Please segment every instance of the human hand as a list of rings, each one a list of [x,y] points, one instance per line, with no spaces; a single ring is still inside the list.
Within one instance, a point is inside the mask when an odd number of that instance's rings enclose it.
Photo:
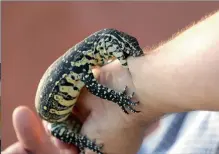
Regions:
[[[141,122],[143,117],[142,113],[126,115],[121,110],[117,105],[111,102],[103,100],[89,93],[84,89],[81,94],[76,106],[77,110],[77,115],[80,120],[84,122],[82,133],[87,135],[90,139],[97,139],[97,143],[105,143],[104,152],[109,153],[123,153],[132,154],[137,152],[145,135],[144,132],[146,123]],[[13,118],[14,125],[18,138],[20,142],[13,146],[8,148],[13,152],[5,151],[4,150],[3,154],[15,154],[26,153],[23,148],[27,149],[33,153],[47,154],[48,153],[61,154],[70,153],[75,154],[78,152],[74,146],[69,146],[62,144],[52,137],[47,136],[46,132],[43,127],[41,123],[36,116],[29,109],[25,108],[19,108],[15,110]],[[135,91],[133,86],[131,80],[130,76],[127,70],[123,69],[118,62],[113,62],[113,63],[103,67],[100,72],[99,81],[103,84],[117,90],[122,90],[126,84],[130,92]],[[130,141],[132,142],[132,146],[130,146]],[[136,107],[140,110],[140,107]],[[147,118],[150,119],[152,116]]]
[[[118,105],[95,96],[87,91],[86,88],[81,91],[79,99],[77,101],[75,108],[77,117],[83,122],[83,126],[81,132],[82,134],[86,134],[91,140],[96,139],[98,144],[104,144],[103,152],[107,153],[132,154],[137,152],[140,146],[145,135],[144,134],[146,125],[153,119],[157,118],[158,111],[154,112],[148,108],[145,109],[142,101],[139,106],[136,107],[136,109],[142,111],[142,112],[134,114],[132,112],[128,115],[125,114]],[[120,64],[119,61],[115,61],[110,64],[100,68],[100,70],[95,69],[94,74],[101,84],[105,85],[110,88],[114,89],[118,91],[122,91],[126,85],[128,87],[128,91],[130,94],[135,91],[135,87],[133,86],[131,77],[128,70],[124,69]],[[130,141],[132,142],[132,146],[130,146]],[[145,114],[147,116],[145,119]]]
[[[123,112],[120,107],[112,102],[101,99],[89,93],[84,89],[81,94],[78,101],[76,106],[78,110],[80,117],[85,117],[81,120],[83,121],[82,133],[87,135],[90,139],[97,139],[97,143],[102,143],[105,145],[103,151],[107,153],[132,154],[137,152],[141,144],[144,137],[145,137],[144,133],[148,124],[153,120],[160,116],[159,111],[150,110],[150,107],[145,107],[144,103],[140,101],[139,106],[136,106],[136,110],[140,110],[140,113],[131,113],[128,115]],[[126,85],[128,87],[128,93],[130,94],[135,91],[135,87],[132,83],[132,80],[129,71],[123,68],[118,61],[115,61],[110,64],[100,68],[99,76],[98,79],[100,83],[108,87],[117,91],[122,91]],[[138,99],[138,94],[136,94],[134,99]],[[131,140],[132,146],[129,145]],[[95,70],[96,74],[98,74]]]

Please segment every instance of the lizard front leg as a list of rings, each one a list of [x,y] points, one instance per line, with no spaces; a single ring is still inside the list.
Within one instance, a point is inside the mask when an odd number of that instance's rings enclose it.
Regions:
[[[134,106],[138,105],[139,102],[135,102],[131,101],[131,97],[132,98],[134,93],[130,95],[126,95],[127,85],[122,92],[118,92],[100,84],[97,81],[93,75],[92,71],[90,69],[88,72],[84,72],[82,75],[82,79],[81,79],[84,83],[87,89],[93,94],[103,99],[105,99],[113,102],[119,105],[123,111],[127,114],[128,114],[127,110],[125,109],[131,110],[129,111],[136,113],[141,111],[137,111],[131,107]]]

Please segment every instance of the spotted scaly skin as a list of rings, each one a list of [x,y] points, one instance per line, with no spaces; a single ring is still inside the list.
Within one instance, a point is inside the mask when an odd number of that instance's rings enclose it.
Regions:
[[[103,99],[105,99],[115,103],[128,115],[128,110],[135,113],[140,112],[135,110],[132,106],[136,106],[139,102],[130,101],[134,94],[128,96],[126,93],[127,85],[122,92],[118,92],[103,85],[99,84],[92,73],[92,68],[95,66],[102,66],[112,59],[118,59],[124,68],[128,68],[127,59],[130,56],[135,57],[144,56],[143,51],[140,47],[136,38],[115,29],[103,29],[91,35],[71,48],[54,62],[46,71],[41,79],[37,90],[35,102],[35,106],[38,113],[41,118],[51,123],[50,132],[54,136],[66,143],[77,145],[83,154],[86,147],[87,148],[99,154],[103,154],[102,149],[102,145],[98,145],[93,141],[79,133],[81,125],[77,120],[71,120],[72,110],[77,100],[81,90],[85,86],[93,94]]]

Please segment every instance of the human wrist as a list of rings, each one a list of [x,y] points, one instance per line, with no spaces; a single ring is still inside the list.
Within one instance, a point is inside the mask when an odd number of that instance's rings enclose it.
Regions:
[[[160,117],[165,114],[165,110],[168,110],[168,106],[164,111],[164,108],[157,104],[160,104],[160,102],[157,98],[157,96],[153,95],[153,89],[156,82],[155,76],[157,72],[151,67],[153,67],[150,63],[152,57],[149,57],[153,55],[146,55],[148,56],[144,56],[135,58],[129,58],[128,61],[129,69],[134,87],[136,94],[136,96],[140,103],[138,107],[137,108],[141,111],[139,115],[136,115],[141,124],[142,125],[148,125]],[[157,90],[154,89],[156,92]]]
[[[218,101],[219,100],[218,93],[218,79],[219,75],[218,66],[218,52],[219,32],[216,27],[218,27],[219,11],[217,13],[195,25],[185,31],[173,39],[155,49],[147,54],[143,57],[135,58],[129,58],[128,63],[132,77],[133,83],[134,84],[139,98],[144,104],[164,113],[179,112],[195,110],[219,110]]]

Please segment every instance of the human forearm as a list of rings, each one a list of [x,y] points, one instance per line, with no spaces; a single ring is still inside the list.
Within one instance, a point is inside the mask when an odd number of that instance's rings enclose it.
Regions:
[[[129,59],[129,65],[133,80],[138,96],[142,102],[146,102],[146,104],[160,109],[161,111],[168,112],[174,112],[188,110],[204,109],[205,110],[219,110],[219,36],[219,11],[217,13],[208,18],[187,30],[172,40],[161,46],[149,54],[141,58],[136,59],[132,58]]]

